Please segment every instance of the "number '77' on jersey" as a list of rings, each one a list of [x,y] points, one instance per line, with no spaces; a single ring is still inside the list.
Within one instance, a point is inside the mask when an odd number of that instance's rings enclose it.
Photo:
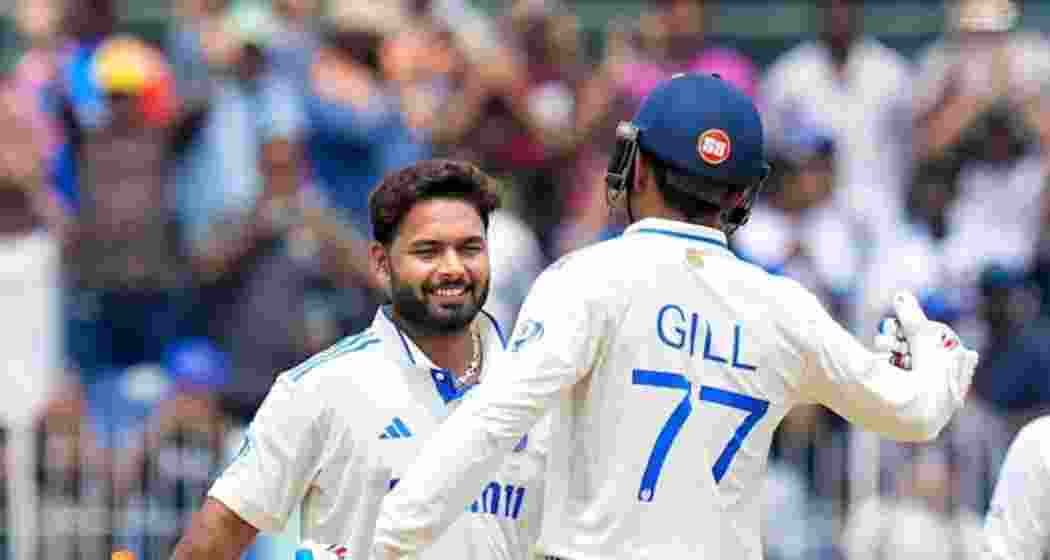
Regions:
[[[672,372],[636,369],[632,373],[632,384],[679,390],[684,392],[683,398],[670,415],[659,433],[644,470],[638,496],[640,501],[651,502],[655,496],[655,488],[667,455],[683,425],[692,412],[692,384],[684,375]],[[712,467],[712,474],[716,483],[720,482],[745,439],[757,423],[767,413],[769,402],[742,394],[702,385],[698,394],[699,400],[742,410],[749,413],[729,440]]]

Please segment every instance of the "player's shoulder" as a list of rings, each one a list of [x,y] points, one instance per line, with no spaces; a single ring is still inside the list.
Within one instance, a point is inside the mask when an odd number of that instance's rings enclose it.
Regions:
[[[576,289],[574,293],[592,300],[619,299],[625,291],[635,287],[639,282],[648,283],[652,280],[652,268],[661,262],[651,244],[646,244],[641,236],[623,234],[568,252],[546,268],[540,277],[545,284],[556,284],[558,289]]]
[[[1046,415],[1035,419],[1026,424],[1018,433],[1011,447],[1026,450],[1031,453],[1037,453],[1042,456],[1050,459],[1050,415]]]
[[[366,371],[374,372],[378,368],[394,367],[384,351],[384,341],[371,327],[355,334],[349,335],[281,374],[280,378],[286,383],[315,386],[322,385]]]
[[[810,292],[801,283],[794,279],[775,272],[775,267],[768,267],[763,264],[763,258],[735,246],[733,252],[736,259],[736,266],[734,273],[741,281],[750,284],[756,284],[761,291],[778,299],[786,295],[792,296]]]
[[[758,264],[743,258],[737,258],[738,265],[733,274],[735,289],[746,291],[755,303],[761,303],[763,308],[773,313],[765,316],[767,320],[776,320],[780,318],[792,324],[802,325],[810,323],[825,311],[816,295],[795,279],[771,272]]]
[[[1042,416],[1030,422],[1020,429],[1009,447],[1000,475],[1000,485],[1014,484],[1008,481],[1018,480],[1022,481],[1034,476],[1042,479],[1050,474],[1050,416]]]

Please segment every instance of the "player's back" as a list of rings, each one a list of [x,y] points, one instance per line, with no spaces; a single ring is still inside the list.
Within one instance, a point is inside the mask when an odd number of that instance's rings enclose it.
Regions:
[[[571,255],[563,265],[567,277],[587,278],[603,308],[604,329],[598,336],[597,364],[560,403],[553,443],[541,551],[574,560],[620,558],[672,558],[695,557],[756,559],[761,557],[760,508],[765,467],[774,429],[791,407],[804,399],[797,392],[804,363],[797,340],[807,335],[806,319],[794,315],[811,313],[816,301],[794,283],[771,275],[734,257],[715,230],[662,220],[644,220],[617,239]]]

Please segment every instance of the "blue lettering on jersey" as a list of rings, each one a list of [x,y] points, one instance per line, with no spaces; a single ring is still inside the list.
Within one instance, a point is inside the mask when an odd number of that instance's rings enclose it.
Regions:
[[[713,331],[710,322],[705,322],[707,328],[705,337],[703,359],[713,361],[725,364],[728,361],[723,357],[719,356],[712,351],[712,345]]]
[[[744,363],[740,359],[740,351],[741,341],[743,337],[742,328],[738,323],[734,328],[733,348],[731,365],[734,367],[750,371],[756,370],[756,366]]]
[[[524,503],[526,488],[510,484],[503,484],[493,481],[485,487],[479,499],[474,501],[467,509],[473,513],[483,513],[511,519],[518,519]],[[397,485],[400,479],[394,478],[389,481],[388,491],[393,490]]]
[[[679,349],[683,349],[686,339],[686,332],[681,326],[673,326],[672,329],[677,335],[674,341],[669,340],[664,329],[665,323],[665,315],[670,311],[676,311],[678,317],[677,324],[685,323],[685,314],[681,307],[671,304],[667,304],[660,309],[657,315],[657,332],[658,336],[663,343],[673,348]],[[672,318],[667,321],[673,321]]]
[[[525,497],[525,488],[509,484],[503,485],[497,482],[490,482],[484,489],[480,498],[470,505],[469,511],[476,513],[480,512],[512,519],[518,519]]]
[[[674,304],[666,304],[658,310],[656,320],[656,334],[661,343],[673,349],[685,351],[687,343],[689,356],[695,356],[698,337],[698,327],[701,322],[699,313],[695,312],[687,313],[681,306]],[[719,338],[715,332],[719,327],[708,321],[703,321],[705,329],[702,345],[702,359],[753,372],[757,367],[742,361],[742,348],[746,337],[742,326],[734,323],[731,356],[723,349],[716,348],[715,340]]]

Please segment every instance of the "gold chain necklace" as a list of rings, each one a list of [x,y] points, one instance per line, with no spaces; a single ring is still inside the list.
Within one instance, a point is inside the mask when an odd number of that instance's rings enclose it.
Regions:
[[[471,360],[460,377],[454,377],[457,384],[460,388],[477,383],[480,371],[482,359],[482,346],[479,334],[475,328],[471,327],[471,334],[473,345],[473,354]]]

